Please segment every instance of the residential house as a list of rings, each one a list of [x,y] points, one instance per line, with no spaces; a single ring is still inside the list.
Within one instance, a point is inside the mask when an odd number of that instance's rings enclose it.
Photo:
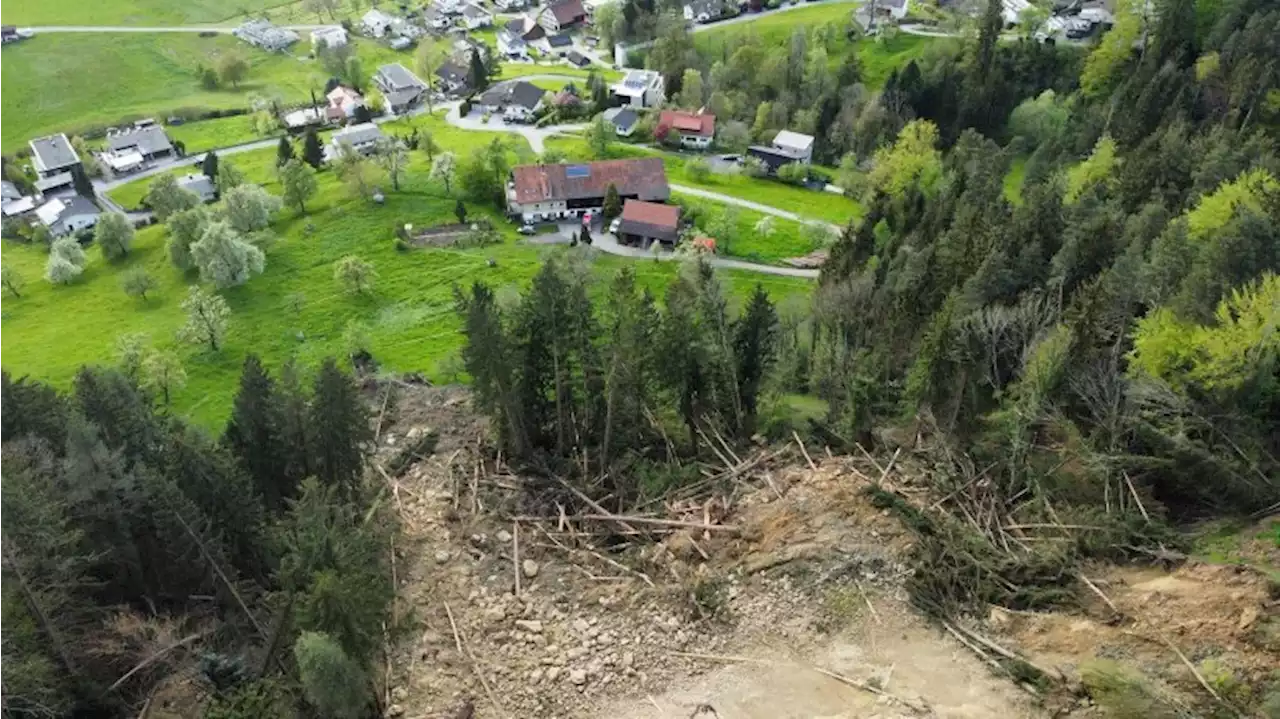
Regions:
[[[307,127],[323,125],[332,119],[328,107],[314,107],[308,106],[285,113],[282,118],[285,127],[291,130],[300,130]]]
[[[529,122],[534,114],[543,107],[546,91],[527,81],[516,81],[503,84],[489,90],[482,95],[479,103],[483,111],[488,113],[501,112],[508,121]]]
[[[683,5],[683,15],[686,22],[702,24],[716,21],[724,17],[726,7],[723,0],[691,0]]]
[[[37,207],[37,198],[33,196],[27,197],[19,197],[15,199],[5,199],[0,205],[0,215],[5,219],[20,218],[34,211]]]
[[[469,86],[468,71],[470,67],[457,59],[449,59],[437,69],[436,74],[440,89],[447,94],[456,94],[465,91]]]
[[[620,244],[648,247],[655,241],[668,246],[674,246],[679,238],[679,228],[680,208],[676,206],[632,199],[626,199],[616,233]]]
[[[358,108],[365,106],[365,101],[362,95],[354,89],[340,85],[327,92],[326,97],[328,103],[327,116],[333,121],[345,121],[354,117]]]
[[[442,13],[446,15],[457,15],[461,13],[467,0],[434,0],[433,5]]]
[[[328,26],[311,31],[311,40],[313,49],[319,50],[322,45],[328,48],[334,48],[346,46],[349,41],[347,30],[340,26]]]
[[[35,139],[28,142],[32,152],[33,166],[37,174],[36,189],[43,194],[54,194],[71,190],[74,186],[73,172],[82,172],[81,160],[64,133]]]
[[[218,195],[216,186],[212,179],[201,173],[180,176],[177,181],[180,187],[196,194],[202,202],[207,203],[215,201]]]
[[[0,182],[0,201],[8,201],[20,199],[23,196],[14,183],[8,180],[4,180]]]
[[[424,9],[422,16],[423,23],[430,29],[437,32],[443,32],[449,29],[452,24],[452,19],[435,5],[431,5]]]
[[[628,107],[617,107],[608,109],[604,113],[605,119],[614,125],[616,134],[622,137],[630,137],[634,132],[639,120],[639,116],[636,111]]]
[[[497,32],[497,50],[500,57],[512,60],[528,59],[528,45],[519,35],[504,27]]]
[[[528,223],[577,216],[602,209],[608,186],[613,184],[622,199],[637,199],[649,202],[665,202],[671,195],[661,157],[600,161],[583,164],[541,164],[517,166],[512,171],[512,181],[508,188],[508,211]]]
[[[715,116],[701,112],[694,113],[678,110],[665,110],[660,113],[655,135],[660,139],[673,132],[678,134],[681,147],[692,149],[706,149],[711,145],[715,134]]]
[[[612,86],[612,93],[622,104],[637,108],[648,108],[661,106],[666,101],[664,80],[661,74],[655,71],[633,69],[628,71],[622,81]]]
[[[296,32],[276,26],[266,20],[259,19],[245,22],[231,32],[234,36],[252,45],[268,51],[282,51],[298,41],[299,37]]]
[[[549,5],[538,14],[538,23],[544,27],[548,33],[559,33],[577,27],[585,22],[587,18],[587,13],[581,0],[560,0]]]
[[[385,137],[378,126],[374,123],[370,122],[349,126],[334,133],[325,149],[326,159],[331,160],[339,157],[344,147],[349,147],[360,154],[369,155],[374,151],[377,142]]]
[[[462,12],[463,23],[468,29],[473,30],[485,27],[489,27],[493,25],[493,14],[478,5],[472,3],[468,3],[464,5]]]
[[[424,33],[423,28],[405,17],[393,16],[391,21],[390,30],[391,34],[401,38],[416,39],[421,37]]]
[[[571,50],[566,57],[567,61],[577,67],[582,68],[588,68],[591,64],[591,59],[576,50]]]
[[[524,9],[528,4],[527,0],[494,0],[494,5],[499,11],[508,12]]]
[[[399,51],[407,50],[413,46],[414,40],[409,37],[401,35],[395,35],[388,40],[388,45],[391,49]]]
[[[383,38],[391,32],[395,18],[389,14],[377,9],[371,9],[365,13],[360,22],[360,26],[363,32],[368,35],[375,38]]]
[[[549,52],[549,47],[546,30],[527,14],[509,21],[506,26],[507,30],[522,40],[528,47],[532,47],[542,52]]]
[[[39,221],[48,228],[54,237],[65,236],[95,226],[101,213],[98,208],[89,199],[79,195],[52,199],[35,210]]]
[[[162,127],[151,120],[140,122],[129,128],[121,130],[108,130],[106,137],[107,150],[113,154],[118,154],[137,151],[147,161],[171,157],[176,154],[175,148]]]
[[[383,95],[387,109],[393,113],[399,114],[418,105],[429,90],[426,84],[401,64],[396,63],[381,66],[372,79]]]
[[[748,154],[762,161],[770,174],[776,173],[778,169],[787,164],[798,163],[807,165],[811,163],[814,144],[813,136],[786,130],[778,132],[769,146],[751,146],[748,150]]]
[[[566,33],[558,33],[548,37],[547,42],[551,53],[564,58],[573,47],[573,41],[571,36]]]

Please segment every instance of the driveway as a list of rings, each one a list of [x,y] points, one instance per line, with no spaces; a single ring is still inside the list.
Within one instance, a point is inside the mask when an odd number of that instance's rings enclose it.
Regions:
[[[474,131],[497,132],[519,135],[527,140],[535,153],[542,154],[545,150],[544,141],[550,137],[586,128],[586,124],[567,124],[544,127],[540,128],[530,124],[514,124],[505,122],[499,115],[493,115],[488,123],[483,120],[483,114],[480,110],[473,108],[470,114],[464,117],[460,115],[460,102],[450,103],[446,119],[449,124],[462,129]],[[529,76],[536,79],[550,76]],[[530,78],[517,78],[525,81]]]

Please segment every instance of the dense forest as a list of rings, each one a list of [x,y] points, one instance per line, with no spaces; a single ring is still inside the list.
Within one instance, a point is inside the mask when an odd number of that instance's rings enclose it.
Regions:
[[[930,611],[953,611],[976,599],[1024,606],[1062,595],[1013,593],[1014,576],[1060,584],[1070,564],[1083,556],[1158,557],[1180,543],[1170,527],[1206,516],[1260,514],[1280,501],[1280,159],[1280,7],[1258,0],[1210,4],[1162,0],[1146,15],[1121,2],[1117,25],[1089,51],[1001,38],[1000,3],[990,3],[974,39],[930,54],[894,72],[878,94],[866,90],[852,61],[832,76],[805,32],[794,35],[790,55],[744,44],[713,64],[697,99],[722,97],[732,116],[818,133],[820,154],[842,160],[842,186],[867,208],[834,243],[811,308],[775,308],[763,292],[732,309],[708,267],[695,261],[661,298],[639,291],[627,272],[595,291],[571,265],[549,264],[522,298],[503,303],[483,284],[458,294],[468,342],[464,360],[482,406],[493,415],[507,451],[546,472],[575,474],[623,510],[649,491],[684,479],[660,464],[683,454],[714,451],[721,435],[744,443],[757,433],[780,438],[797,424],[786,419],[786,397],[807,392],[826,401],[827,413],[804,427],[833,448],[890,447],[904,436],[929,438],[942,488],[981,487],[986,501],[1027,521],[1079,522],[1104,529],[1079,546],[1010,563],[984,538],[927,526],[920,557],[940,579],[916,584],[916,599]],[[706,67],[687,33],[660,34],[647,61],[665,73],[678,103]],[[1015,162],[1024,174],[1012,192],[1005,186]],[[967,572],[996,579],[949,580]]]
[[[855,55],[828,60],[826,29],[795,34],[785,54],[744,43],[723,59],[698,54],[687,31],[654,21],[650,66],[662,70],[678,104],[707,104],[726,120],[725,130],[757,138],[784,127],[815,133],[821,161],[840,166],[840,184],[866,208],[836,239],[811,303],[775,305],[760,287],[737,307],[710,266],[694,257],[662,292],[647,291],[628,268],[602,282],[580,247],[549,260],[522,294],[479,284],[455,289],[465,371],[505,459],[533,480],[529,503],[577,505],[550,477],[565,478],[612,510],[626,511],[675,486],[702,479],[696,462],[739,446],[805,434],[837,451],[886,453],[905,446],[929,462],[929,477],[946,496],[980,493],[983,508],[1023,521],[1096,526],[1087,540],[1008,551],[967,523],[920,516],[887,491],[874,497],[918,530],[912,596],[925,611],[947,615],[984,602],[1024,609],[1064,600],[1078,560],[1166,557],[1181,544],[1179,525],[1208,516],[1261,514],[1280,501],[1280,8],[1268,0],[1157,0],[1148,14],[1119,1],[1116,26],[1089,49],[1000,37],[999,1],[990,2],[973,38],[945,44],[893,72],[878,92],[865,85]],[[379,710],[375,670],[393,591],[385,563],[394,520],[363,473],[372,435],[365,397],[333,360],[309,372],[289,364],[273,375],[250,355],[229,422],[217,437],[174,417],[132,364],[83,368],[66,393],[27,379],[3,378],[4,714],[13,717],[130,716],[172,678],[195,674],[210,693],[202,716],[218,719],[282,716],[364,717]]]
[[[3,377],[4,559],[3,608],[4,714],[12,717],[132,716],[169,681],[198,674],[210,693],[203,716],[221,719],[300,716],[367,717],[376,703],[370,661],[381,652],[392,587],[385,566],[393,521],[362,482],[365,449],[372,434],[364,400],[352,380],[328,360],[318,369],[310,389],[291,365],[272,378],[252,355],[246,360],[232,416],[220,439],[167,414],[159,400],[137,384],[135,368],[83,368],[66,395],[36,382]]]

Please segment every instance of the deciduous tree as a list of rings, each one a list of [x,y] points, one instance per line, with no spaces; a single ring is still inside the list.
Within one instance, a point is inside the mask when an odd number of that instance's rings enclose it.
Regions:
[[[83,273],[86,260],[86,256],[80,243],[74,237],[62,237],[53,242],[46,266],[46,279],[53,284],[68,284],[74,281]]]
[[[172,215],[200,205],[200,198],[193,192],[179,186],[176,177],[168,173],[157,176],[149,185],[145,200],[146,204],[150,207],[158,221],[165,222]]]
[[[455,154],[451,152],[445,152],[437,155],[433,158],[430,174],[431,179],[444,183],[447,195],[451,193],[451,188],[457,173],[457,163]],[[423,139],[431,141],[428,133]],[[420,139],[420,143],[424,140]]]
[[[239,84],[247,75],[249,68],[248,62],[240,52],[233,50],[222,53],[216,60],[216,68],[219,78],[222,82],[229,83],[237,90]]]
[[[207,224],[199,241],[190,246],[192,260],[202,279],[220,289],[242,284],[250,279],[252,275],[261,273],[265,267],[265,256],[261,249],[246,241],[226,221],[218,220]]]
[[[306,202],[318,191],[318,182],[315,175],[315,171],[305,163],[295,158],[288,161],[280,170],[280,177],[284,202],[298,208],[299,213],[306,214]]]
[[[223,210],[227,221],[233,229],[240,233],[247,234],[266,229],[270,224],[271,216],[281,208],[282,203],[280,198],[265,191],[261,186],[252,184],[242,184],[225,192],[223,196]]]
[[[166,250],[172,264],[182,270],[188,270],[195,266],[191,253],[190,246],[199,240],[211,218],[211,214],[205,207],[198,205],[170,216],[166,224]]]
[[[394,138],[382,137],[375,142],[375,150],[374,155],[383,170],[391,181],[393,190],[399,191],[401,179],[408,166],[409,160],[408,151],[400,141]]]
[[[152,351],[144,360],[141,367],[142,386],[161,395],[164,405],[170,405],[172,393],[186,387],[187,375],[181,361],[174,353],[165,351]]]
[[[21,292],[25,285],[25,281],[19,272],[9,265],[4,265],[0,267],[0,284],[16,298],[21,298]]]
[[[366,261],[355,255],[346,255],[334,263],[333,273],[335,280],[339,282],[347,292],[354,294],[363,294],[372,291],[377,274],[372,263]]]
[[[130,251],[135,234],[135,230],[132,222],[124,213],[109,212],[101,215],[94,229],[94,239],[101,249],[105,258],[109,260],[117,260],[126,256]]]
[[[157,287],[156,279],[150,275],[143,266],[135,266],[126,271],[122,277],[121,286],[126,295],[146,301],[146,295]]]
[[[188,296],[182,303],[182,308],[187,317],[186,322],[178,332],[178,339],[197,345],[207,344],[212,351],[217,352],[220,348],[227,329],[230,310],[226,302],[219,294],[206,292],[196,285],[191,285]]]

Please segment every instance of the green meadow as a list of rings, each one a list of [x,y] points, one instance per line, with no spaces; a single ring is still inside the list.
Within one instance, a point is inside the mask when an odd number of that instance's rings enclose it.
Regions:
[[[503,230],[502,244],[479,248],[416,248],[401,252],[394,245],[394,228],[405,223],[424,226],[454,221],[454,199],[427,177],[427,157],[418,151],[400,192],[388,192],[385,204],[378,206],[352,196],[331,171],[321,173],[321,189],[304,216],[289,208],[280,212],[273,228],[276,239],[267,246],[267,271],[241,286],[221,292],[233,309],[226,345],[220,352],[176,343],[175,333],[185,320],[179,304],[197,277],[170,266],[164,250],[165,229],[158,225],[140,230],[132,253],[121,263],[109,263],[92,247],[86,272],[75,284],[55,287],[42,280],[46,249],[5,240],[3,260],[27,281],[21,298],[5,297],[3,317],[4,347],[3,366],[14,375],[31,375],[65,387],[82,364],[112,362],[116,340],[126,333],[145,333],[156,347],[173,348],[183,359],[189,382],[174,398],[175,410],[211,427],[226,419],[243,356],[253,351],[275,366],[293,357],[308,368],[327,355],[342,355],[352,335],[365,336],[373,354],[388,371],[419,371],[438,381],[453,381],[453,359],[462,342],[453,308],[453,289],[480,280],[500,289],[524,287],[547,257],[561,252],[587,255],[601,284],[621,267],[632,264],[645,284],[660,292],[679,269],[677,263],[627,259],[597,254],[589,249],[550,248],[524,244],[505,219],[493,218]],[[348,295],[333,278],[333,262],[351,253],[373,262],[379,277],[370,295]],[[740,272],[723,273],[732,295],[738,299],[759,282],[778,299],[809,293],[812,282]],[[272,192],[280,192],[274,177],[274,148],[225,158]],[[119,285],[124,270],[141,265],[158,280],[158,288],[143,302],[126,296]],[[474,146],[494,137],[457,131]],[[461,154],[468,150],[446,135],[440,144]],[[470,216],[493,215],[492,209],[471,205]],[[527,147],[511,154],[513,160],[530,155]]]

